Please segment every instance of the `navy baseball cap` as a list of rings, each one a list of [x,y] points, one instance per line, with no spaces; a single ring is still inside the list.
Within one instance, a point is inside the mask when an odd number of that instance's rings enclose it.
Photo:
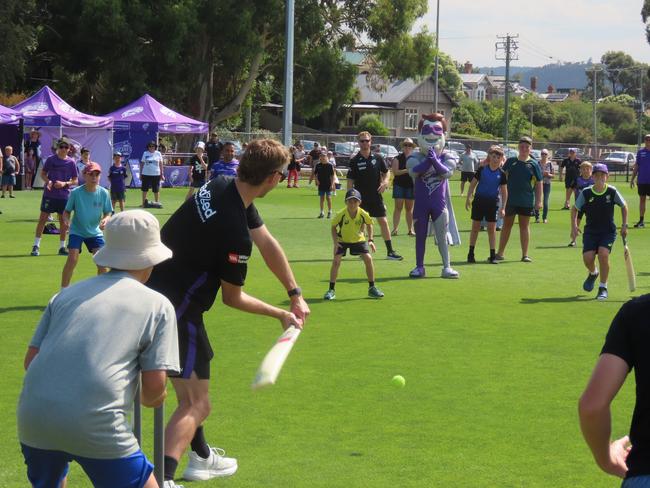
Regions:
[[[356,199],[360,202],[362,200],[361,195],[359,191],[353,188],[346,192],[345,198],[345,202],[346,201],[350,199]]]

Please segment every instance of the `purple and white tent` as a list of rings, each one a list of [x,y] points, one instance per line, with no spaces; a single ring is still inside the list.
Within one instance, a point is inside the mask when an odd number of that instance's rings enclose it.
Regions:
[[[18,125],[22,115],[18,112],[10,108],[0,105],[0,124],[5,125],[5,124],[10,125]]]
[[[106,177],[107,171],[112,163],[112,139],[113,119],[109,117],[94,116],[80,112],[71,106],[46,85],[27,99],[16,105],[12,108],[20,113],[24,120],[24,128],[37,128],[41,134],[41,143],[43,158],[47,158],[50,154],[53,141],[65,135],[73,141],[76,145],[88,147],[91,151],[92,160],[98,162],[103,168],[101,184],[105,185],[108,181]]]

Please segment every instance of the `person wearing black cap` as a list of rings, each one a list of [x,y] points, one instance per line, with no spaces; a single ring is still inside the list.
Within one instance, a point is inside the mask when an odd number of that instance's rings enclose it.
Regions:
[[[570,200],[571,194],[575,192],[580,165],[582,162],[577,156],[577,152],[576,148],[569,148],[567,158],[563,159],[559,166],[559,180],[562,181],[563,170],[565,170],[565,202],[563,210],[570,210]]]
[[[360,256],[365,265],[369,285],[368,296],[372,298],[381,298],[385,295],[375,285],[374,267],[370,251],[375,252],[376,250],[373,240],[373,224],[372,219],[368,213],[360,207],[362,197],[359,191],[353,188],[347,191],[345,196],[346,208],[340,211],[332,221],[331,232],[334,244],[334,255],[330,273],[330,279],[329,288],[324,297],[325,300],[335,300],[335,284],[342,259],[349,248],[351,256]]]
[[[113,164],[109,169],[108,178],[110,182],[110,191],[113,210],[115,208],[116,203],[119,203],[120,211],[124,211],[125,193],[126,189],[125,180],[127,176],[126,168],[121,162],[122,155],[119,151],[115,151],[113,155]]]

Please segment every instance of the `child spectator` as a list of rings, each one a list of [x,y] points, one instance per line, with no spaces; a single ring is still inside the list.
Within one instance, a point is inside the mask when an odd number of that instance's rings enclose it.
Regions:
[[[4,156],[0,167],[1,177],[1,198],[5,198],[5,192],[8,190],[10,198],[15,198],[13,194],[13,188],[16,183],[16,176],[19,172],[20,166],[18,159],[13,154],[13,150],[12,146],[5,146]]]
[[[369,285],[368,296],[372,298],[381,298],[385,295],[375,285],[374,266],[370,251],[375,252],[376,250],[373,240],[373,223],[369,214],[364,210],[360,208],[361,200],[361,193],[355,189],[348,189],[345,200],[346,208],[338,213],[332,223],[331,232],[334,244],[334,255],[330,275],[329,289],[324,296],[324,300],[335,300],[335,284],[342,259],[349,248],[351,256],[360,256],[364,262]]]
[[[90,253],[94,254],[104,245],[103,230],[113,210],[108,191],[99,185],[99,180],[102,168],[96,163],[92,162],[85,167],[86,182],[72,191],[65,207],[63,218],[66,224],[70,228],[68,244],[68,257],[63,269],[61,287],[66,288],[69,284],[75,268],[84,243]],[[106,269],[98,265],[97,270],[99,274],[106,272]],[[70,224],[70,216],[74,211],[74,215]]]
[[[293,146],[290,149],[290,161],[288,167],[288,173],[287,188],[298,188],[298,181],[300,170],[300,164],[296,158],[297,148]],[[291,184],[293,180],[293,185]]]
[[[582,162],[579,167],[580,175],[576,178],[575,197],[576,201],[581,192],[589,186],[593,185],[594,181],[592,177],[592,164],[589,162]],[[584,213],[585,212],[579,211],[577,217],[578,228],[580,228],[581,219]],[[575,247],[576,243],[574,239],[572,239],[568,246],[571,247]]]
[[[190,160],[190,186],[186,196],[186,200],[190,198],[194,195],[195,189],[199,188],[205,184],[207,179],[208,166],[205,154],[204,156],[205,144],[200,140],[195,147],[195,153]]]
[[[110,182],[110,190],[111,202],[114,210],[116,203],[119,203],[120,211],[124,211],[125,195],[126,188],[125,181],[127,174],[126,168],[121,162],[122,154],[117,151],[113,155],[113,163],[109,170],[108,178]]]
[[[318,218],[324,218],[324,201],[326,198],[328,208],[327,219],[331,218],[332,214],[332,200],[331,195],[335,188],[335,172],[334,168],[329,162],[326,151],[321,151],[318,162],[314,167],[314,174],[320,199],[320,211]]]
[[[31,147],[26,150],[25,155],[24,161],[25,185],[25,189],[32,190],[32,188],[36,163],[34,151]]]
[[[606,300],[608,296],[609,255],[616,238],[616,227],[614,219],[614,205],[620,206],[622,215],[621,235],[624,239],[627,234],[627,218],[628,214],[626,202],[615,187],[607,185],[608,169],[605,164],[594,164],[593,169],[594,185],[584,189],[577,198],[571,212],[572,228],[572,239],[575,240],[579,231],[577,217],[578,211],[583,211],[586,216],[586,223],[583,235],[583,261],[589,272],[587,277],[583,284],[583,289],[588,292],[593,290],[595,282],[599,275],[599,271],[596,267],[595,260],[597,255],[600,268],[600,282],[597,296],[597,300]]]

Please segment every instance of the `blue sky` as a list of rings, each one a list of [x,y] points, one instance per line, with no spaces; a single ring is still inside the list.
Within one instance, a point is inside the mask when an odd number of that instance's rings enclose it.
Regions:
[[[498,66],[504,63],[495,59],[496,35],[519,34],[519,60],[513,62],[520,66],[539,66],[560,61],[585,61],[591,58],[597,62],[603,53],[609,50],[622,50],[638,61],[650,63],[650,46],[645,39],[645,29],[640,16],[643,0],[547,0],[541,1],[519,0],[440,0],[440,48],[461,64],[468,60],[476,66]],[[431,32],[435,31],[436,0],[428,0],[429,11],[421,23],[426,25]]]

